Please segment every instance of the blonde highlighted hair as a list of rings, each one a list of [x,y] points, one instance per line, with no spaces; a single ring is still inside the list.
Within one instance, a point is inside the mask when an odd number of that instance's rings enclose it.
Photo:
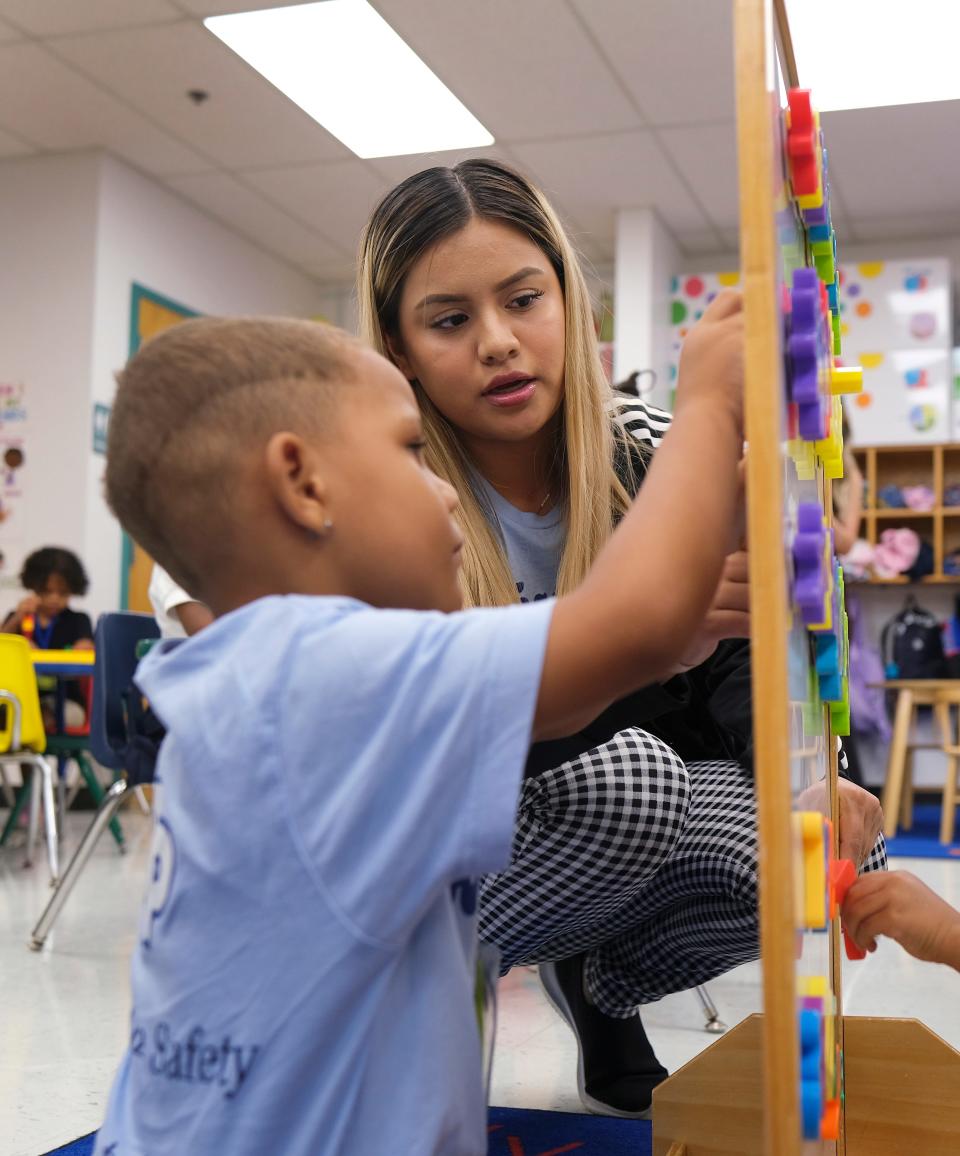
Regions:
[[[439,241],[459,231],[475,218],[495,221],[517,229],[543,251],[557,274],[565,299],[565,339],[564,394],[557,437],[555,469],[566,529],[558,577],[558,593],[563,594],[580,584],[631,498],[615,469],[615,436],[608,409],[610,391],[599,357],[589,294],[577,256],[561,223],[542,193],[520,174],[496,161],[473,159],[451,168],[433,167],[412,176],[392,190],[376,208],[361,237],[358,271],[358,294],[361,336],[386,357],[391,357],[387,339],[399,337],[398,312],[405,279],[416,262]],[[519,600],[493,514],[476,486],[459,434],[414,381],[425,427],[427,464],[456,489],[460,497],[459,519],[464,535],[462,581],[466,606],[505,605]],[[617,456],[629,468],[632,456],[627,451]]]

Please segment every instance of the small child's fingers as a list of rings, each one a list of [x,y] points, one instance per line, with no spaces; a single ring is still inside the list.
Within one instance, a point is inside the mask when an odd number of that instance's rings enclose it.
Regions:
[[[860,946],[871,952],[876,950],[878,937],[885,936],[899,941],[899,937],[895,933],[891,913],[888,908],[884,907],[879,911],[874,913],[860,922],[857,933],[854,937]]]
[[[842,927],[862,949],[875,950],[875,933],[870,930],[871,921],[881,917],[885,911],[887,904],[883,890],[875,887],[865,888],[861,885],[870,881],[864,878],[852,886],[841,908]],[[873,941],[873,949],[868,945]]]

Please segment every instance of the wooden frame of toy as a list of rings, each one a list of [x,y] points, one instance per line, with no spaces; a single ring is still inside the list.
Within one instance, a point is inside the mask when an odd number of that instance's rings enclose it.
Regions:
[[[864,1156],[960,1152],[960,1056],[918,1021],[842,1016],[839,904],[856,873],[851,863],[837,860],[837,737],[849,732],[846,622],[842,576],[832,548],[830,484],[843,473],[839,394],[859,389],[859,371],[834,363],[840,353],[835,241],[830,214],[827,156],[811,94],[801,89],[783,0],[733,0],[740,194],[741,256],[746,332],[745,362],[748,519],[751,570],[754,743],[760,847],[760,918],[765,1012],[742,1023],[663,1083],[654,1093],[654,1156],[809,1156],[814,1153]]]

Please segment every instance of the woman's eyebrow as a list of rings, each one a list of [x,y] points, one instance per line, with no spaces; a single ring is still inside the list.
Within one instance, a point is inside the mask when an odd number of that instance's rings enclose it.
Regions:
[[[495,285],[494,289],[498,292],[527,277],[537,275],[544,276],[544,271],[538,267],[527,266]]]
[[[430,305],[439,304],[454,304],[468,301],[469,297],[465,294],[438,293],[427,295],[415,306],[415,310],[419,311]],[[544,275],[544,271],[537,267],[527,266],[494,285],[494,292],[499,292],[520,281],[530,276]]]

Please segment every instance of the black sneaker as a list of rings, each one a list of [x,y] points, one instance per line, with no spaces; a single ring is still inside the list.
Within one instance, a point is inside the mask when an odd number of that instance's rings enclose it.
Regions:
[[[571,1028],[578,1043],[578,1090],[582,1105],[595,1114],[627,1118],[649,1118],[653,1089],[667,1077],[668,1073],[658,1061],[647,1038],[639,1013],[624,1019],[609,1017],[587,1001],[583,986],[583,953],[560,961],[539,965],[539,978],[550,1002]]]

